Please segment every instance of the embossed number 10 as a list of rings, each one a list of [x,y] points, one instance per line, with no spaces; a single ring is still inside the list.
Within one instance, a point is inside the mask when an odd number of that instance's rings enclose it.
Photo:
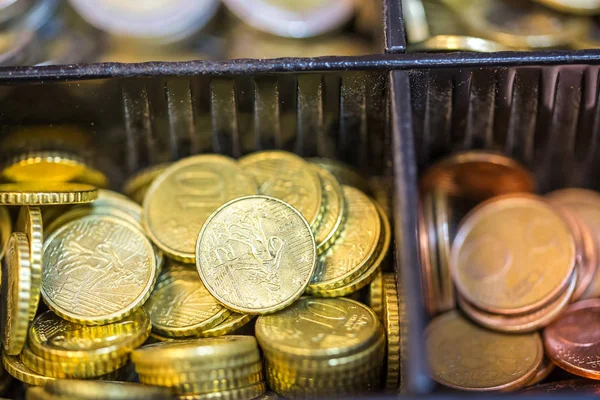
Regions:
[[[184,210],[192,208],[201,208],[214,210],[225,202],[224,194],[223,181],[217,172],[209,171],[189,171],[178,174],[175,180],[176,184],[176,190],[178,191],[177,200],[179,207]]]

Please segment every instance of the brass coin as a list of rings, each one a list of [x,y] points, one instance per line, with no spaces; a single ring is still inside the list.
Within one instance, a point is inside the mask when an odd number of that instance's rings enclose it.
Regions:
[[[83,158],[75,154],[53,151],[35,151],[16,155],[4,163],[2,174],[5,179],[15,182],[49,181],[60,182],[68,182],[83,174],[86,168]]]
[[[30,326],[28,338],[28,345],[33,353],[48,360],[71,362],[82,361],[81,362],[117,359],[127,354],[145,342],[149,335],[151,327],[150,319],[142,307],[123,319],[113,323],[102,325],[87,326],[63,320],[51,311],[47,311],[39,315]]]
[[[149,238],[167,255],[182,262],[192,263],[196,260],[195,246],[200,230],[210,214],[227,201],[242,196],[255,194],[257,189],[254,179],[232,159],[218,155],[199,155],[180,160],[169,167],[153,181],[144,201],[143,223]]]
[[[383,321],[383,275],[381,271],[378,271],[375,276],[374,280],[369,284],[369,290],[367,300],[367,304],[375,313],[379,319]]]
[[[164,386],[179,385],[188,382],[206,382],[218,380],[239,380],[245,377],[259,373],[263,370],[263,364],[259,357],[252,361],[235,367],[225,368],[210,368],[210,366],[198,364],[197,366],[188,368],[179,364],[164,365],[157,368],[152,365],[136,364],[136,370],[142,379],[148,382],[153,381],[155,385]]]
[[[143,233],[129,223],[109,216],[90,215],[70,222],[59,228],[46,239],[44,246],[44,261],[42,287],[42,297],[50,309],[65,319],[84,324],[102,324],[122,319],[140,307],[149,296],[154,285],[157,273],[156,260],[152,245]]]
[[[29,317],[31,321],[34,318],[38,307],[40,296],[42,274],[43,230],[42,214],[39,207],[31,207],[25,206],[20,209],[15,227],[16,231],[25,233],[29,241],[30,253],[30,265],[31,274],[30,278],[31,284],[31,295],[29,311]]]
[[[22,182],[20,183],[10,183],[0,184],[0,204],[5,205],[56,205],[86,203],[92,202],[97,196],[97,190],[92,186],[84,184],[51,182]]]
[[[30,246],[25,233],[13,232],[9,239],[5,256],[2,262],[2,274],[1,297],[3,305],[0,309],[2,325],[2,341],[4,352],[8,355],[18,355],[25,344],[31,306],[32,291]]]
[[[307,297],[302,297],[296,303],[284,310],[272,315],[260,316],[256,323],[256,337],[261,347],[265,351],[275,352],[293,357],[306,358],[324,357],[333,358],[356,353],[365,348],[369,347],[381,337],[383,328],[373,311],[367,307],[355,301],[346,298],[326,299]]]
[[[323,195],[327,198],[325,199],[326,206],[322,220],[315,232],[315,240],[317,244],[317,253],[321,254],[329,248],[337,239],[342,230],[343,225],[346,213],[346,203],[342,187],[331,173],[318,165],[310,164],[311,168],[318,174],[322,182]]]
[[[313,228],[317,228],[321,219],[323,201],[321,179],[308,165],[303,159],[291,153],[280,151],[264,151],[254,153],[241,158],[239,162],[241,167],[253,175],[258,185],[259,193],[280,199],[288,203],[300,212]]]
[[[509,193],[524,192],[533,192],[535,188],[535,183],[530,172],[517,162],[501,154],[481,151],[467,151],[469,152],[456,153],[438,162],[427,170],[421,179],[420,186],[422,191],[426,193],[438,188],[452,196],[460,196],[480,200]]]
[[[172,165],[172,163],[162,163],[144,169],[138,172],[127,180],[123,188],[123,193],[130,197],[132,197],[141,191],[145,193],[155,179],[162,174],[166,168]]]
[[[191,394],[179,396],[179,400],[248,400],[253,399],[264,394],[266,390],[266,384],[263,382],[246,387],[225,391],[201,394]]]
[[[288,306],[303,294],[314,272],[316,261],[316,246],[310,226],[300,213],[284,201],[267,196],[255,195],[232,200],[221,207],[208,218],[199,235],[196,250],[197,259],[196,264],[200,277],[208,290],[217,300],[228,308],[239,313],[254,314],[272,313]]]
[[[370,187],[366,179],[352,168],[352,167],[342,162],[325,158],[308,158],[310,162],[314,163],[327,170],[334,176],[341,185],[351,186],[360,190],[364,193],[369,193]]]
[[[534,0],[541,4],[554,9],[561,12],[580,15],[595,15],[600,13],[600,0]]]
[[[260,369],[256,372],[233,378],[211,379],[199,379],[193,374],[179,374],[178,379],[174,380],[168,375],[158,375],[154,376],[140,375],[140,382],[147,385],[167,387],[172,388],[175,393],[179,395],[207,393],[212,393],[232,390],[249,386],[263,382],[262,365]]]
[[[11,217],[8,210],[5,206],[0,206],[0,260],[4,257],[7,246],[8,241],[10,236],[12,232],[12,224]]]
[[[397,391],[399,386],[400,373],[401,369],[401,361],[400,357],[401,349],[401,334],[398,291],[394,274],[386,274],[383,276],[384,284],[383,296],[384,298],[384,315],[383,324],[386,332],[387,342],[387,372],[385,376],[385,388],[389,391]]]
[[[100,381],[64,379],[57,379],[48,383],[45,387],[45,391],[50,394],[64,398],[68,398],[82,400],[160,400],[169,398],[173,395],[170,390],[162,388],[149,386],[133,383],[113,381]]]
[[[234,332],[248,323],[254,318],[254,316],[245,314],[231,313],[225,320],[216,326],[212,328],[203,331],[198,334],[199,337],[212,337],[225,335]]]
[[[212,328],[224,321],[231,312],[220,304],[207,290],[199,277],[197,271],[189,269],[170,269],[160,277],[150,297],[144,306],[148,313],[152,322],[152,329],[160,335],[170,337],[194,336],[202,331]]]
[[[427,313],[431,316],[437,314],[439,305],[437,287],[431,258],[428,227],[425,221],[423,206],[422,203],[418,211],[418,228],[419,240],[420,272],[423,300]]]
[[[41,386],[45,386],[49,382],[55,379],[54,378],[39,374],[33,371],[23,364],[19,356],[10,356],[3,352],[2,357],[2,363],[7,372],[16,379],[28,385]]]
[[[533,386],[545,380],[554,370],[556,366],[547,356],[544,356],[542,362],[538,368],[535,375],[531,379],[525,386]]]
[[[370,198],[355,188],[344,186],[343,191],[348,207],[346,219],[340,238],[336,242],[328,251],[319,258],[316,270],[307,289],[307,293],[313,293],[342,286],[358,277],[367,270],[376,252],[382,229],[382,222],[375,204]]]
[[[567,224],[555,210],[541,198],[531,195],[508,195],[489,200],[472,210],[463,221],[454,240],[451,255],[451,270],[455,284],[462,297],[477,307],[492,313],[509,314],[517,314],[535,310],[548,302],[564,289],[571,278],[575,263],[575,245],[573,236]]]
[[[456,389],[470,391],[506,391],[518,389],[527,383],[535,374],[543,358],[544,353],[541,339],[538,333],[511,335],[489,331],[474,324],[465,319],[457,311],[452,311],[435,318],[426,328],[425,337],[429,365],[433,379],[440,384]]]

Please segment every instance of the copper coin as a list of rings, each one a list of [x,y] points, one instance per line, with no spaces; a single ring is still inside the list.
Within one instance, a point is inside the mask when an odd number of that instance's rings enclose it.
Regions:
[[[424,216],[422,204],[418,211],[418,222],[420,261],[420,271],[422,288],[424,305],[428,314],[433,316],[436,312],[436,299],[435,286],[431,262],[430,257],[428,232]]]
[[[432,202],[435,225],[435,231],[437,250],[437,262],[440,279],[440,289],[441,293],[440,304],[440,311],[443,312],[454,309],[456,305],[454,289],[454,285],[451,277],[449,264],[450,260],[451,239],[450,232],[450,227],[451,209],[448,197],[445,192],[436,189],[432,194]]]
[[[485,329],[469,321],[456,311],[452,311],[435,318],[426,328],[425,337],[428,359],[432,377],[438,383],[456,389],[472,391],[507,391],[521,388],[535,375],[543,357],[543,349],[541,339],[538,333],[522,334],[504,334]]]
[[[577,275],[575,270],[568,286],[559,296],[546,306],[528,313],[517,315],[510,315],[494,314],[483,311],[474,306],[460,296],[458,302],[463,311],[472,319],[484,326],[497,331],[510,333],[515,332],[533,332],[548,325],[558,317],[564,309],[568,306],[577,283]]]
[[[530,172],[518,162],[501,154],[482,151],[469,151],[454,154],[438,162],[427,170],[421,180],[420,186],[422,191],[427,192],[439,188],[451,195],[463,196],[482,200],[492,197],[509,193],[524,192],[533,192],[535,188],[535,182]]]
[[[548,203],[538,196],[522,194],[501,196],[482,203],[469,213],[462,222],[452,246],[450,267],[454,282],[459,293],[467,300],[478,308],[496,314],[521,314],[544,306],[564,290],[570,279],[576,263],[575,241],[567,223]]]
[[[442,291],[442,287],[437,248],[437,235],[435,218],[433,206],[433,199],[431,195],[425,195],[423,199],[423,209],[424,219],[428,240],[429,260],[431,268],[434,286],[433,286],[435,302],[435,312],[438,313],[441,311],[440,307],[443,295]]]
[[[545,196],[553,203],[559,204],[573,212],[579,219],[582,225],[585,225],[592,233],[595,244],[592,249],[592,243],[586,243],[587,251],[591,263],[596,259],[596,266],[595,270],[598,271],[598,264],[600,260],[598,256],[598,252],[600,248],[600,194],[590,190],[584,189],[571,188],[554,191]],[[593,277],[585,292],[580,298],[589,298],[600,297],[600,275],[596,271]]]
[[[564,394],[577,393],[582,395],[591,394],[600,395],[600,382],[583,379],[570,379],[572,380],[567,380],[549,383],[528,388],[520,392],[522,393],[533,394],[558,394],[562,393]]]
[[[535,375],[531,379],[525,386],[531,386],[536,385],[546,379],[552,372],[556,366],[548,357],[544,356],[542,362],[538,368]]]
[[[600,379],[600,299],[591,299],[574,303],[569,306],[560,317],[545,329],[543,334],[546,353],[556,365],[570,373],[580,376],[595,379]]]

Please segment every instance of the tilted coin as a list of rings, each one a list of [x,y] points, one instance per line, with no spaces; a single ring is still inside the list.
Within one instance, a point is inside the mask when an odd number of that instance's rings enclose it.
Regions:
[[[435,232],[437,252],[437,265],[440,278],[440,291],[441,295],[440,302],[440,311],[449,311],[456,307],[454,290],[454,286],[450,272],[450,256],[452,239],[450,227],[452,209],[450,205],[448,196],[441,190],[435,190],[432,195],[432,204],[435,223]]]
[[[326,197],[326,208],[321,222],[315,231],[315,240],[317,244],[317,253],[320,254],[327,250],[337,239],[342,230],[346,212],[346,201],[342,187],[331,173],[317,165],[311,164],[311,168],[318,174],[322,182],[323,195]]]
[[[383,324],[386,332],[387,342],[387,372],[385,376],[385,388],[390,391],[397,391],[399,387],[401,366],[401,330],[400,325],[399,302],[396,278],[394,274],[386,274],[383,276],[384,284],[383,291],[384,305],[384,315]]]
[[[600,365],[597,361],[600,356],[600,338],[598,334],[600,326],[600,299],[590,299],[574,303],[567,308],[560,317],[543,331],[544,343],[548,357],[559,367],[575,375],[593,379],[600,377]]]
[[[441,312],[444,304],[444,293],[442,287],[442,281],[443,277],[441,271],[438,250],[438,239],[436,226],[435,213],[433,201],[433,197],[431,193],[425,193],[421,202],[420,209],[422,209],[423,219],[424,239],[428,242],[421,244],[421,251],[426,250],[430,253],[427,256],[428,263],[423,266],[430,269],[430,276],[428,277],[431,281],[433,293],[432,294],[435,301],[435,313]]]
[[[8,355],[18,355],[25,343],[30,315],[32,295],[31,266],[30,246],[27,237],[24,233],[13,232],[10,237],[5,256],[2,261],[2,274],[1,297],[3,305],[0,309],[2,325],[2,341],[4,352]]]
[[[47,311],[37,316],[29,328],[28,345],[33,353],[48,360],[65,361],[90,361],[115,359],[127,354],[145,342],[149,335],[151,327],[150,319],[144,309],[139,309],[119,321],[104,325],[86,326],[64,320],[51,311]]]
[[[83,158],[74,154],[50,151],[37,151],[27,153],[19,154],[5,161],[2,174],[6,179],[16,182],[48,181],[61,182],[68,182],[83,174],[86,168]]]
[[[564,220],[547,202],[535,195],[508,195],[489,200],[475,208],[463,221],[454,240],[451,255],[451,270],[456,287],[461,296],[479,308],[493,313],[510,314],[517,314],[535,310],[548,302],[564,289],[570,280],[575,266],[575,245],[572,233]]]
[[[312,232],[307,222],[299,212],[284,201],[268,196],[255,195],[232,200],[222,206],[208,218],[199,235],[196,250],[196,265],[201,279],[208,290],[216,299],[230,309],[240,313],[259,314],[271,313],[286,307],[300,297],[306,288],[314,272],[316,261],[316,246]]]
[[[160,335],[172,337],[194,336],[205,330],[215,327],[225,320],[231,312],[220,304],[208,291],[200,279],[196,270],[188,269],[170,269],[160,277],[152,294],[144,306],[148,313],[152,322],[152,329]]]
[[[96,199],[97,195],[97,190],[92,186],[84,184],[53,182],[22,182],[18,183],[10,183],[0,184],[0,204],[5,205],[57,205],[70,204],[89,203]]]
[[[451,388],[470,391],[506,391],[518,389],[527,383],[534,375],[543,358],[544,353],[541,339],[538,333],[511,335],[490,331],[473,324],[454,310],[435,318],[428,326],[425,333],[426,348],[432,377],[436,382]]]
[[[258,189],[260,194],[276,197],[288,203],[300,212],[313,228],[318,227],[322,214],[323,199],[322,194],[322,186],[320,178],[312,169],[308,168],[307,162],[294,154],[282,151],[264,151],[251,154],[241,158],[239,162],[241,167],[253,175],[258,185]]]
[[[152,184],[147,193],[144,203],[143,223],[149,237],[166,255],[181,261],[191,263],[195,261],[195,245],[200,231],[207,218],[220,206],[231,199],[256,193],[257,188],[254,179],[232,159],[218,155],[200,155],[183,159],[168,167]]]
[[[558,11],[580,15],[592,15],[600,13],[600,0],[534,0],[541,4],[555,9]]]
[[[264,394],[266,390],[266,384],[263,382],[246,387],[227,391],[209,393],[199,394],[192,394],[179,396],[179,400],[229,400],[247,400],[254,399]]]
[[[420,187],[423,192],[429,192],[436,188],[443,190],[449,195],[466,197],[481,200],[509,193],[522,192],[533,192],[535,188],[535,182],[530,172],[518,162],[501,154],[482,151],[469,151],[454,154],[436,163],[426,171],[421,180]]]
[[[30,320],[34,319],[38,306],[40,295],[42,272],[43,234],[43,229],[42,214],[39,207],[29,207],[25,206],[20,209],[15,227],[16,231],[25,233],[29,241],[30,253],[30,266],[31,274],[30,278],[31,282],[31,295],[29,313]]]
[[[342,286],[355,279],[368,269],[375,253],[382,233],[382,223],[376,206],[370,198],[355,188],[344,186],[343,191],[348,207],[346,219],[340,238],[336,242],[327,252],[320,257],[317,263],[317,267],[307,291],[311,293]]]
[[[12,222],[11,217],[8,210],[5,206],[0,206],[0,261],[4,256],[9,238],[12,232]]]
[[[199,337],[209,337],[220,336],[228,334],[234,332],[248,323],[254,318],[254,316],[245,314],[231,313],[226,319],[216,326],[212,328],[203,331],[198,334]]]
[[[381,271],[378,271],[375,276],[374,280],[369,284],[369,289],[367,301],[367,305],[373,310],[380,320],[383,320],[383,275]]]
[[[350,166],[342,162],[325,158],[308,158],[310,162],[314,163],[327,170],[335,177],[340,184],[354,187],[360,190],[364,193],[369,193],[370,189],[369,183],[367,181],[364,177]]]
[[[124,184],[123,191],[127,196],[132,197],[134,201],[143,200],[138,203],[142,203],[146,192],[152,183],[166,169],[173,163],[163,163],[149,167],[138,172],[129,178]]]
[[[50,382],[45,386],[45,391],[50,394],[58,396],[62,398],[69,398],[81,400],[157,400],[169,398],[173,395],[169,390],[157,387],[153,387],[129,382],[77,380],[56,379]]]
[[[60,316],[70,321],[86,324],[101,324],[119,320],[130,314],[143,304],[150,294],[155,282],[157,273],[156,260],[152,245],[142,232],[130,224],[112,217],[91,215],[70,222],[59,228],[46,239],[44,246],[42,296],[49,308]]]
[[[437,284],[438,278],[434,273],[431,257],[429,238],[429,230],[425,220],[424,207],[420,205],[417,216],[419,241],[420,275],[424,306],[428,314],[432,316],[438,313],[440,298],[440,294],[438,289],[439,285]]]
[[[2,357],[2,364],[8,373],[16,379],[26,384],[36,386],[43,386],[55,379],[35,372],[28,368],[21,360],[19,356],[10,356],[3,352]]]

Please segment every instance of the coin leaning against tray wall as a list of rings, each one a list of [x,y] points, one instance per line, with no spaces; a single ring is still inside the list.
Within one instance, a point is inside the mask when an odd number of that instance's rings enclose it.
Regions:
[[[0,190],[0,234],[2,255],[2,388],[7,388],[14,379],[31,386],[27,398],[48,398],[109,396],[120,387],[127,395],[159,398],[165,395],[193,398],[225,397],[250,400],[269,390],[293,398],[398,390],[401,380],[403,313],[395,276],[381,271],[392,238],[388,217],[383,208],[367,194],[370,184],[348,166],[326,159],[305,159],[285,151],[262,151],[236,159],[214,154],[196,155],[140,171],[127,180],[122,194],[105,189],[108,179],[87,159],[71,149],[61,148],[60,133],[47,131],[45,150],[21,150],[35,134],[25,132],[2,139],[8,155],[3,160]]]

